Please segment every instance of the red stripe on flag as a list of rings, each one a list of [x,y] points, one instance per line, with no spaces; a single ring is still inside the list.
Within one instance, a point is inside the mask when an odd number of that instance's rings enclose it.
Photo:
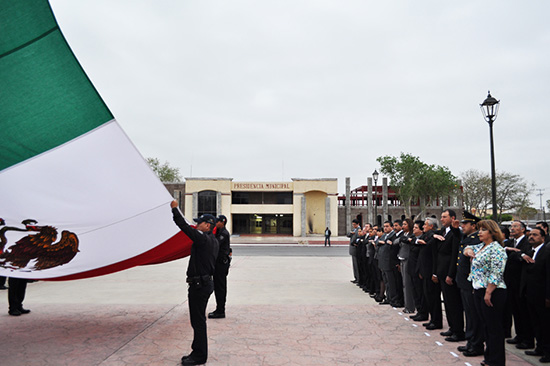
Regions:
[[[192,242],[183,232],[179,232],[166,241],[154,248],[137,256],[103,267],[83,272],[65,276],[53,278],[43,279],[45,281],[60,281],[81,279],[94,277],[108,274],[120,271],[141,265],[159,264],[186,257],[190,255]]]

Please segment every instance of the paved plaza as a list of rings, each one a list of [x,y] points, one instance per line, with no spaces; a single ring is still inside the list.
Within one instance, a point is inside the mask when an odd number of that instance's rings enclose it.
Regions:
[[[379,305],[351,282],[351,262],[343,244],[320,249],[318,242],[297,243],[294,239],[273,250],[274,240],[264,247],[266,255],[245,250],[246,246],[234,245],[234,257],[229,277],[227,319],[208,319],[209,353],[208,365],[436,365],[479,365],[483,357],[465,358],[456,349],[458,344],[445,342],[438,331],[428,332],[418,323],[412,321],[398,309]],[[33,311],[17,318],[7,315],[7,295],[1,292],[0,326],[2,337],[0,364],[12,366],[78,365],[125,366],[179,365],[182,354],[189,354],[192,335],[187,304],[185,274],[188,258],[160,265],[139,267],[106,276],[78,281],[56,282],[43,281],[29,284],[25,306]],[[507,366],[538,364],[537,358],[525,356],[508,345]],[[281,254],[293,245],[304,247],[298,254],[291,256]],[[327,254],[307,256],[308,246],[317,253],[325,249]],[[215,301],[212,295],[207,311],[214,311]]]

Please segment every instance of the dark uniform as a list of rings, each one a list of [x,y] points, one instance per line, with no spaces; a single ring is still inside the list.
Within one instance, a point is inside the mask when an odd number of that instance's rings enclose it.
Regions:
[[[429,330],[442,329],[442,312],[441,299],[439,285],[432,281],[434,254],[435,239],[433,238],[434,232],[433,230],[429,230],[421,235],[419,239],[423,240],[427,243],[421,246],[417,266],[417,271],[422,277],[424,297],[427,312],[430,316],[430,320],[427,329]]]
[[[187,271],[188,295],[188,299],[190,319],[194,332],[194,336],[192,346],[192,351],[189,356],[182,358],[182,365],[189,365],[206,363],[208,354],[207,343],[206,312],[206,308],[209,298],[213,291],[214,287],[212,277],[214,273],[215,263],[219,248],[219,244],[217,240],[211,232],[203,232],[188,225],[186,221],[181,214],[178,208],[172,208],[173,218],[177,226],[193,241],[191,249],[191,253]],[[212,228],[215,218],[211,215],[206,214],[195,220],[199,225],[202,222],[210,223]]]
[[[474,300],[472,283],[468,279],[470,272],[471,262],[471,258],[462,253],[467,246],[479,244],[481,242],[477,231],[468,235],[464,235],[460,243],[457,261],[457,266],[456,283],[461,293],[461,298],[465,314],[466,322],[465,336],[468,340],[467,345],[462,348],[465,356],[473,356],[482,355],[484,350],[484,333],[482,324],[481,314],[477,311]],[[464,210],[462,223],[470,223],[474,225],[481,219]]]
[[[327,246],[327,242],[328,242],[328,246],[331,246],[330,242],[331,230],[327,227],[325,231],[325,239],[324,246]]]
[[[359,275],[359,280],[357,284],[359,287],[365,291],[368,291],[367,281],[368,281],[367,265],[366,248],[366,237],[367,236],[363,235],[358,236],[356,241],[357,247],[357,252],[356,250]]]
[[[231,258],[230,235],[225,226],[227,219],[224,215],[220,215],[216,220],[218,222],[223,222],[224,226],[220,229],[217,226],[215,236],[219,243],[219,251],[215,266],[214,279],[214,289],[216,301],[216,310],[208,315],[209,318],[225,318],[225,308],[227,293],[227,278],[229,270]]]
[[[464,319],[462,302],[459,288],[456,285],[456,273],[457,269],[456,260],[458,256],[458,249],[461,238],[461,233],[459,229],[451,227],[449,231],[444,227],[438,233],[445,238],[443,241],[436,240],[434,247],[434,273],[438,279],[445,306],[446,315],[451,334],[444,340],[449,341],[461,341],[465,338],[464,327]],[[450,286],[446,281],[446,277],[450,277],[454,283]]]
[[[540,244],[530,243],[532,248],[527,255],[533,259],[535,263],[527,263],[523,266],[522,271],[521,295],[527,304],[527,311],[536,339],[536,348],[531,351],[526,351],[525,353],[533,356],[537,355],[543,357],[538,360],[542,363],[550,362],[550,308],[548,304],[550,300],[550,244]],[[538,246],[538,252],[534,252]]]
[[[8,314],[14,316],[18,316],[22,314],[27,314],[31,311],[23,308],[23,303],[25,296],[28,280],[26,279],[15,278],[9,277],[8,280],[9,285],[8,294],[9,309]]]

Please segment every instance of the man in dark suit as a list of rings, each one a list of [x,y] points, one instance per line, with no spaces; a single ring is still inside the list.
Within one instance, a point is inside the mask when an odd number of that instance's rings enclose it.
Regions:
[[[470,213],[464,210],[462,223],[461,224],[463,236],[459,248],[459,253],[457,261],[457,266],[456,283],[460,290],[466,321],[466,328],[465,335],[469,342],[464,346],[459,346],[458,350],[468,357],[483,355],[484,351],[484,334],[482,326],[482,320],[474,305],[474,299],[472,283],[468,278],[470,272],[471,262],[470,257],[464,255],[463,251],[467,246],[479,244],[480,242],[476,225],[481,219]]]
[[[450,329],[446,332],[442,332],[441,335],[446,337],[445,341],[456,342],[461,341],[465,339],[464,326],[464,317],[460,291],[456,284],[455,280],[457,268],[456,262],[461,235],[459,228],[458,230],[459,223],[456,219],[456,214],[453,210],[447,209],[441,215],[441,219],[442,229],[434,237],[436,240],[434,256],[434,267],[433,278],[434,282],[439,283],[443,297],[448,324]]]
[[[357,258],[357,246],[356,242],[359,228],[360,224],[359,220],[355,219],[352,222],[352,230],[346,236],[350,238],[349,249],[349,253],[352,258],[352,264],[354,279],[350,281],[353,283],[358,283],[359,279],[359,272]]]
[[[542,228],[533,228],[530,233],[528,241],[532,248],[524,257],[525,262],[522,273],[521,292],[522,296],[526,299],[529,317],[535,334],[537,344],[534,350],[525,351],[526,355],[542,356],[539,361],[545,363],[550,362],[550,244],[544,244],[545,234]]]
[[[393,231],[395,232],[395,236],[392,238],[391,251],[391,257],[390,257],[392,269],[391,277],[392,277],[393,284],[395,296],[392,303],[392,306],[397,307],[404,307],[404,297],[403,278],[400,269],[401,260],[399,258],[399,254],[401,247],[401,242],[405,235],[403,228],[403,221],[399,219],[394,221],[393,226]]]
[[[362,278],[359,285],[364,292],[370,292],[371,282],[371,277],[370,275],[368,258],[369,254],[367,249],[369,237],[369,233],[370,233],[372,229],[371,224],[366,223],[362,230],[362,240],[359,241],[358,254],[359,269],[361,274]]]
[[[422,238],[424,223],[422,220],[415,220],[413,227],[413,236],[410,240],[411,248],[409,255],[409,273],[412,277],[415,308],[417,309],[417,314],[409,318],[415,321],[424,321],[429,319],[428,314],[428,309],[423,290],[423,285],[422,280],[420,277],[420,268],[419,270],[420,254],[423,247],[420,243],[416,242]]]
[[[423,283],[423,287],[427,310],[430,316],[430,321],[422,324],[429,330],[442,329],[442,311],[439,285],[432,281],[433,267],[433,253],[435,244],[435,239],[433,238],[434,232],[438,228],[437,223],[437,219],[430,217],[425,220],[423,229],[425,233],[417,241],[418,244],[422,245],[419,255],[418,270]]]
[[[356,255],[358,264],[359,278],[357,285],[358,286],[365,291],[365,288],[368,292],[367,282],[366,261],[367,260],[366,255],[366,245],[365,241],[366,237],[366,231],[361,228],[359,228],[357,237],[356,242],[357,247],[356,251]]]
[[[329,247],[331,246],[330,242],[331,230],[327,227],[326,226],[325,235],[325,239],[324,246],[327,246],[327,242]]]
[[[380,246],[380,243],[386,234],[383,233],[383,229],[377,226],[375,226],[373,230],[375,233],[373,240],[374,255],[373,260],[373,270],[375,274],[375,279],[378,283],[377,288],[377,295],[373,298],[379,303],[385,301],[385,285],[383,280],[381,271],[379,267],[378,259],[378,255]]]
[[[370,228],[369,232],[367,235],[365,240],[366,244],[368,281],[367,286],[369,288],[369,292],[370,296],[374,298],[378,294],[380,290],[380,282],[379,284],[380,276],[376,274],[379,272],[377,265],[375,263],[375,248],[374,243],[377,238],[377,230],[369,224]]]
[[[393,229],[392,222],[387,220],[383,225],[384,234],[380,239],[378,243],[379,248],[378,251],[378,264],[386,289],[386,300],[379,303],[382,305],[387,305],[391,304],[393,307],[396,296],[395,287],[395,280],[393,277],[393,267],[395,266],[397,258],[392,260],[393,255],[392,248],[393,241],[396,233]]]
[[[504,278],[507,288],[507,308],[505,311],[505,332],[510,333],[512,315],[516,334],[515,338],[509,339],[506,342],[510,344],[516,344],[516,348],[521,349],[529,349],[534,347],[534,334],[528,317],[525,300],[521,300],[520,291],[522,272],[522,268],[525,263],[524,256],[530,251],[531,247],[525,234],[526,227],[524,223],[520,221],[513,221],[510,227],[510,238],[505,243],[506,252],[508,257],[504,273]]]
[[[540,221],[536,223],[536,227],[538,227],[544,230],[545,236],[544,242],[545,244],[549,242],[550,242],[549,228],[548,223],[547,223],[544,221]]]

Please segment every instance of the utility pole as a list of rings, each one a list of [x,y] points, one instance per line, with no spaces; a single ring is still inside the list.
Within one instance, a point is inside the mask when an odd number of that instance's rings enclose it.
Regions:
[[[542,200],[544,189],[536,189],[540,192],[537,194],[540,198],[540,208],[543,215],[543,221],[546,222],[545,210],[543,205]]]

